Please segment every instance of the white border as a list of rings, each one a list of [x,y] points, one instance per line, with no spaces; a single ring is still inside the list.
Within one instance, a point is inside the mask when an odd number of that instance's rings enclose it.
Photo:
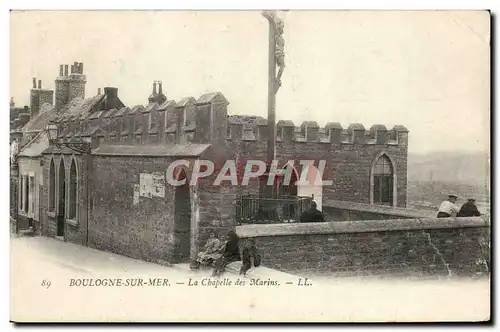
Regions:
[[[455,9],[491,9],[498,15],[500,1],[487,0],[463,1],[456,0],[452,1],[427,0],[415,1],[366,1],[354,0],[341,2],[337,1],[328,1],[310,0],[301,2],[297,1],[240,1],[236,2],[222,1],[192,1],[185,0],[177,3],[165,2],[148,0],[136,1],[124,0],[117,2],[108,2],[93,0],[65,2],[49,0],[41,1],[3,1],[0,21],[2,40],[5,44],[1,49],[3,69],[1,72],[7,74],[2,76],[1,85],[2,99],[6,106],[9,99],[9,57],[10,53],[9,42],[9,13],[7,9],[45,9],[49,10],[60,9],[154,9],[229,9],[260,9],[264,8],[315,9]],[[2,296],[2,310],[3,316],[1,320],[8,330],[14,329],[14,325],[6,323],[10,320],[9,305],[9,296]],[[5,289],[3,294],[10,294],[9,280],[9,269],[4,267],[1,277],[1,283]],[[7,183],[8,164],[5,162],[0,164],[4,175],[0,177],[4,183],[0,186],[5,189],[10,187]],[[6,232],[2,247],[3,257],[9,258],[9,231]],[[5,130],[0,130],[6,137],[8,132],[8,121],[0,121],[0,125],[5,126]],[[3,205],[5,220],[7,220],[8,200],[3,200]],[[421,326],[415,326],[414,328],[424,328],[431,331],[435,327]],[[493,37],[498,46],[498,31]],[[7,150],[8,145],[3,143],[2,147]],[[53,327],[47,326],[41,328],[49,330]],[[174,330],[178,328],[170,325],[169,329]],[[499,85],[492,93],[497,94]],[[8,112],[3,112],[3,116],[7,116]],[[109,327],[98,327],[104,330]],[[4,156],[9,155],[5,150]],[[3,229],[7,230],[6,224]],[[498,138],[496,133],[494,139]],[[351,327],[362,327],[359,325]]]

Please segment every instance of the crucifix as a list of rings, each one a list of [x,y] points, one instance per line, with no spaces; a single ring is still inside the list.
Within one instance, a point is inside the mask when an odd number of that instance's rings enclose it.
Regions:
[[[284,40],[284,23],[282,19],[278,17],[276,10],[270,11],[268,10],[261,13],[269,21],[269,52],[268,75],[268,127],[267,162],[268,172],[266,172],[269,176],[270,167],[275,157],[276,125],[276,114],[275,110],[276,104],[276,95],[281,85],[281,78],[285,67]],[[271,186],[265,185],[264,193],[266,197],[274,197],[274,185]],[[278,67],[278,73],[275,72]]]

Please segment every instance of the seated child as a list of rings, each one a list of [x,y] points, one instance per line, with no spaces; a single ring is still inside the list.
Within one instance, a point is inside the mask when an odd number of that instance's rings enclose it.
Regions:
[[[195,268],[199,268],[201,265],[206,266],[210,266],[218,259],[223,255],[219,252],[221,247],[221,243],[216,236],[215,232],[212,231],[209,236],[210,236],[205,245],[204,249],[198,253],[197,257],[192,267]]]
[[[227,241],[225,245],[221,250],[223,255],[215,262],[215,267],[212,276],[215,277],[219,277],[224,271],[226,267],[229,263],[241,260],[239,249],[238,239],[237,235],[234,231],[230,231],[227,236]]]
[[[242,265],[240,269],[240,274],[246,275],[246,272],[253,267],[258,267],[260,264],[261,258],[257,251],[255,244],[255,239],[251,238],[246,241],[245,246],[242,253]]]

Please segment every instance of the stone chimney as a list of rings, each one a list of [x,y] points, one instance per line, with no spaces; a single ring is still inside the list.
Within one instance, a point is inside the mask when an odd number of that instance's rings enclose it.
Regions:
[[[113,109],[119,107],[118,90],[118,88],[112,87],[106,87],[104,88],[105,100],[105,110]]]
[[[36,79],[37,78],[33,77],[33,89],[36,89]]]
[[[86,77],[83,73],[83,63],[75,62],[72,66],[72,71],[69,77],[69,83],[68,102],[70,102],[74,99],[78,97],[84,99],[85,97],[85,93]]]
[[[100,95],[101,95],[101,88],[98,88],[97,94]]]
[[[42,81],[40,80],[38,80],[38,89],[42,89]]]
[[[153,92],[149,97],[148,99],[149,103],[156,103],[160,105],[166,101],[167,100],[166,96],[162,93],[162,82],[160,81],[154,81],[153,84]],[[157,86],[158,84],[159,92],[157,92],[157,91]]]

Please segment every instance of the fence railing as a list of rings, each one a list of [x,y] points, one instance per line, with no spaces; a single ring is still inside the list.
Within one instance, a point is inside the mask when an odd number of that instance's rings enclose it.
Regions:
[[[236,221],[240,224],[256,224],[275,223],[298,222],[302,213],[309,208],[312,201],[312,197],[282,196],[278,198],[268,198],[251,195],[245,195],[236,200]]]

